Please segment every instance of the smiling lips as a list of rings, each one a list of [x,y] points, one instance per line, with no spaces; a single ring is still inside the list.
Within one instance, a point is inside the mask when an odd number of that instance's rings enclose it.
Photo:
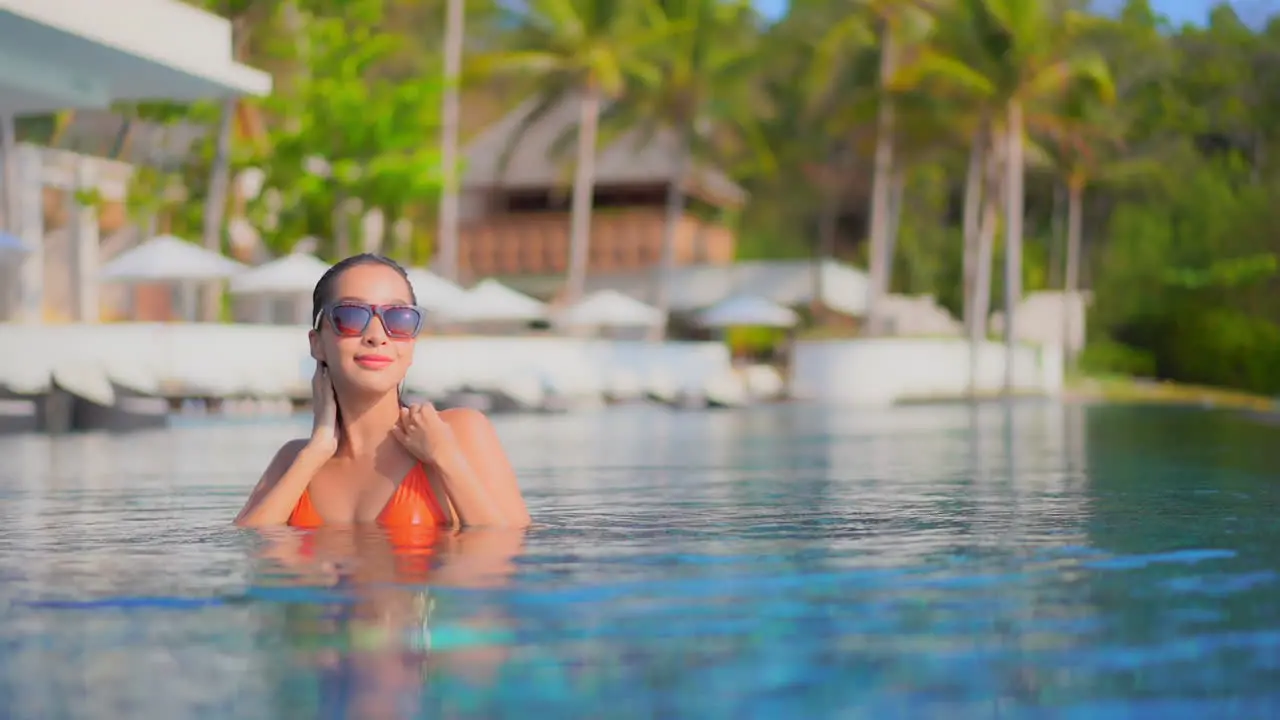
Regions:
[[[393,359],[389,357],[381,355],[360,355],[355,357],[355,362],[362,367],[370,369],[382,369],[393,363]]]

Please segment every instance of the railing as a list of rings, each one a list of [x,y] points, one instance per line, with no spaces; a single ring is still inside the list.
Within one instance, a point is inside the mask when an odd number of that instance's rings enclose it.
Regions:
[[[462,229],[460,236],[462,262],[474,275],[560,273],[568,269],[570,218],[568,213],[545,212],[498,215],[475,221]],[[650,266],[660,259],[664,225],[662,210],[597,211],[592,217],[588,267],[593,272],[623,271]],[[719,264],[731,262],[734,254],[734,238],[727,228],[685,214],[676,230],[675,259],[677,264],[704,262]]]

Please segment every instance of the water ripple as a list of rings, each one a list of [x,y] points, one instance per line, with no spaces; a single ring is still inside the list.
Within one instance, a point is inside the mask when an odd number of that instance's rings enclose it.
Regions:
[[[194,425],[130,436],[0,437],[0,705],[9,717],[484,717],[886,718],[891,717],[1264,717],[1280,714],[1280,488],[1235,419],[1217,414],[1020,403],[862,411],[799,405],[720,413],[681,413],[638,407],[588,416],[502,418],[499,429],[517,464],[537,525],[523,536],[473,532],[430,547],[398,546],[381,533],[255,533],[229,528],[228,521],[278,444],[304,430],[303,423]]]

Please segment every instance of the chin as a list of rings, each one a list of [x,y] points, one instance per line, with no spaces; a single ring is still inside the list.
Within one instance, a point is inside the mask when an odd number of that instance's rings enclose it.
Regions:
[[[349,373],[345,379],[345,384],[353,390],[370,395],[383,394],[390,392],[396,392],[398,387],[404,379],[404,373],[384,372],[369,372],[357,368],[355,372]]]

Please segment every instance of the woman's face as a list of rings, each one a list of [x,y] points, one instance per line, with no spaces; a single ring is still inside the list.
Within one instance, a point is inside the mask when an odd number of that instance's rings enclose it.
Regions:
[[[346,323],[346,333],[335,332],[330,310],[327,306],[319,330],[310,333],[312,357],[327,364],[335,388],[359,391],[374,394],[394,391],[403,380],[412,361],[415,343],[413,338],[390,336],[380,317],[373,315],[360,333],[357,326]],[[412,305],[411,289],[405,279],[393,268],[378,263],[369,263],[348,268],[337,277],[330,298],[330,308],[334,303],[383,308]],[[348,317],[361,318],[362,312],[347,312]]]

